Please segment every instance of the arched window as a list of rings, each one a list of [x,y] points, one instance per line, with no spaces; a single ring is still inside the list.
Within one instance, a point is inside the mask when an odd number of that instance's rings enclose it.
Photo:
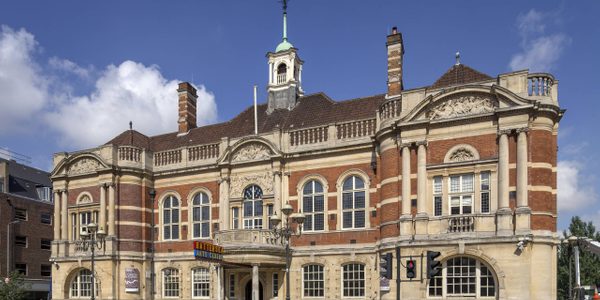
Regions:
[[[315,180],[311,180],[305,184],[302,191],[303,192],[302,199],[303,211],[306,217],[303,227],[304,231],[315,231],[324,230],[324,193],[322,184]]]
[[[204,298],[208,299],[210,296],[210,274],[208,269],[204,268],[196,268],[192,270],[192,298]]]
[[[303,266],[303,297],[324,297],[324,270],[323,265],[311,264]]]
[[[244,229],[261,229],[263,220],[263,212],[262,189],[256,185],[252,185],[244,190],[243,212],[244,220]]]
[[[163,205],[163,240],[174,240],[179,239],[179,200],[174,196],[170,195],[164,200]]]
[[[210,199],[206,193],[200,192],[195,195],[192,201],[192,211],[193,233],[193,238],[208,238],[210,234]]]
[[[347,264],[343,266],[343,286],[342,297],[365,297],[365,278],[364,265],[357,263],[353,263],[351,264]]]
[[[496,296],[496,284],[494,276],[490,268],[482,262],[472,257],[455,257],[449,259],[443,263],[443,267],[441,275],[435,277],[430,280],[428,291],[429,297],[471,297],[479,299],[494,299]]]
[[[286,64],[282,63],[277,67],[277,83],[284,83],[286,80],[287,67]]]
[[[365,228],[365,186],[364,182],[359,176],[354,175],[349,177],[343,182],[342,205],[342,229],[357,228]]]
[[[91,298],[92,292],[92,272],[87,269],[80,269],[77,273],[73,278],[71,282],[70,289],[70,297],[78,299],[87,299]],[[94,291],[97,297],[99,294],[97,282]]]
[[[168,298],[178,298],[180,293],[180,287],[179,283],[180,281],[179,270],[174,268],[167,268],[162,271],[163,275],[163,297]]]

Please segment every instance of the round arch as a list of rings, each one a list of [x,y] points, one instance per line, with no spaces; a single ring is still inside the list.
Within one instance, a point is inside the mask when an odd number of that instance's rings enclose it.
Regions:
[[[367,173],[362,170],[354,168],[347,170],[340,174],[338,178],[336,183],[337,205],[337,216],[338,214],[337,229],[344,230],[355,230],[354,225],[350,228],[344,228],[343,225],[343,184],[345,180],[352,176],[355,176],[363,180],[364,185],[365,201],[364,207],[365,205],[364,225],[361,229],[370,227],[370,184],[371,186],[370,178]]]
[[[184,205],[183,200],[180,194],[175,191],[171,190],[166,191],[162,192],[158,199],[159,199],[158,204],[159,218],[158,223],[160,230],[159,229],[158,240],[165,240],[164,233],[165,220],[164,219],[164,205],[165,201],[171,197],[175,197],[179,202],[177,214],[178,220],[177,224],[173,224],[178,226],[177,230],[178,238],[174,240],[178,240],[181,236],[181,222],[182,224],[181,217],[182,213],[181,211]],[[170,238],[169,241],[174,239]]]
[[[211,226],[212,216],[212,205],[213,199],[211,191],[205,187],[202,186],[193,188],[188,194],[187,199],[188,235],[191,235],[191,239],[201,239],[210,238],[212,230]],[[199,237],[196,237],[196,232],[194,216],[194,198],[200,194],[204,194],[208,199],[208,204],[202,204],[199,206],[208,206],[208,220],[201,219],[202,223],[208,222],[208,236],[202,236],[202,232]]]

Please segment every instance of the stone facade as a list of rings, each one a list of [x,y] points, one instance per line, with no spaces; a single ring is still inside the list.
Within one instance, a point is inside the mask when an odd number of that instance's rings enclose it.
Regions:
[[[396,30],[388,37],[390,81],[387,94],[337,103],[321,94],[299,96],[297,103],[281,112],[269,104],[257,107],[261,130],[256,135],[249,110],[228,123],[190,129],[188,133],[150,138],[129,130],[102,146],[77,152],[55,154],[53,178],[58,206],[52,256],[60,268],[53,269],[53,299],[68,299],[86,290],[78,285],[83,270],[90,269],[89,254],[76,249],[85,211],[108,233],[104,249],[97,251],[96,275],[99,299],[164,299],[169,298],[248,299],[254,276],[263,299],[285,299],[285,253],[283,243],[267,228],[271,211],[281,216],[281,207],[289,202],[297,213],[301,209],[312,223],[305,223],[301,236],[292,238],[293,257],[289,268],[291,299],[412,299],[441,299],[459,297],[490,299],[556,299],[556,159],[558,123],[562,115],[557,99],[558,83],[550,74],[533,74],[521,71],[490,77],[461,65],[451,67],[449,74],[467,74],[455,80],[461,84],[439,86],[447,79],[437,81],[435,87],[402,90],[402,39]],[[194,259],[192,240],[206,240],[225,247],[223,264]],[[424,277],[426,251],[441,251],[442,273],[436,280]],[[392,275],[388,288],[381,284],[379,258],[388,252],[393,254]],[[125,291],[125,269],[136,268],[140,275],[139,291]],[[417,279],[408,280],[404,264],[412,257],[417,262]],[[297,57],[294,47],[276,55],[292,61]],[[156,274],[155,292],[152,296],[152,268]],[[270,63],[271,81],[276,76]],[[157,192],[154,200],[150,195],[151,189]]]

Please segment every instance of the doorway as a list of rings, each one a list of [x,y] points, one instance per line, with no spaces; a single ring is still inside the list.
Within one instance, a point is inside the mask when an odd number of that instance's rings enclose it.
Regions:
[[[252,300],[252,280],[249,280],[245,287],[245,296],[244,300]],[[262,300],[264,299],[263,294],[263,287],[262,282],[261,284],[259,280],[259,299],[257,300]]]

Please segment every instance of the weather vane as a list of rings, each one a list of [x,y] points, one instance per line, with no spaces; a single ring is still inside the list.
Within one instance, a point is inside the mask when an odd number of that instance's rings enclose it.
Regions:
[[[283,9],[285,13],[287,9],[287,4],[288,0],[283,0],[279,1],[283,4]]]

